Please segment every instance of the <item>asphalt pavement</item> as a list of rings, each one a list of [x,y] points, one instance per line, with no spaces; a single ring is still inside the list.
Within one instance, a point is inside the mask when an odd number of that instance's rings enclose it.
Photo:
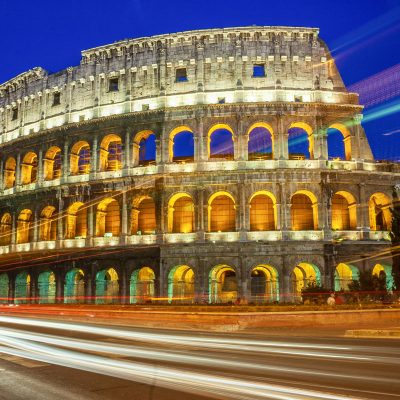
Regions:
[[[98,400],[102,399],[119,400],[168,400],[241,399],[245,400],[270,399],[400,399],[400,339],[374,339],[286,335],[283,328],[280,335],[263,333],[254,334],[187,332],[180,330],[146,329],[44,319],[0,315],[0,400]]]

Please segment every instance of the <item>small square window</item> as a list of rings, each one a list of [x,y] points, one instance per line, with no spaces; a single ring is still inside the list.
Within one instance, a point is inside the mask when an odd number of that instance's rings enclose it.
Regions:
[[[295,96],[294,99],[295,102],[303,102],[303,97],[301,96]]]
[[[218,104],[225,104],[225,97],[219,97],[218,100]]]
[[[149,104],[142,104],[142,111],[148,111],[149,109]]]
[[[55,106],[60,105],[61,101],[60,100],[60,94],[59,92],[55,92],[53,95],[53,102],[52,106]]]
[[[110,78],[109,81],[109,92],[114,92],[119,91],[119,79],[117,78]]]
[[[13,122],[15,120],[17,120],[18,116],[18,108],[13,108],[12,111],[12,118]]]
[[[265,64],[254,64],[253,67],[253,77],[265,77]]]
[[[180,68],[176,69],[176,82],[187,82],[188,80],[187,76],[187,72],[186,68]]]

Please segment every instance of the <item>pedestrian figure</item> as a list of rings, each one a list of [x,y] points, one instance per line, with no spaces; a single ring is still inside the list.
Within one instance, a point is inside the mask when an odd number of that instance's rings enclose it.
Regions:
[[[329,298],[327,300],[327,304],[330,306],[334,306],[336,303],[335,297],[334,293],[331,293]]]

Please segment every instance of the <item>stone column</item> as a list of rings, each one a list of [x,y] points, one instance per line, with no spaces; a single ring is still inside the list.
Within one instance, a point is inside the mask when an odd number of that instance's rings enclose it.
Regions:
[[[4,189],[4,160],[1,159],[0,162],[0,191],[3,191]]]
[[[67,181],[69,174],[69,150],[69,145],[68,141],[65,141],[64,143],[63,156],[63,160],[62,173],[64,182]]]
[[[140,145],[135,142],[132,145],[132,163],[133,167],[135,167],[139,165],[139,155]]]
[[[15,245],[17,242],[17,220],[18,216],[15,211],[14,213],[13,211],[12,216],[12,224],[11,241],[11,245]]]
[[[207,145],[208,141],[205,141],[204,136],[204,126],[202,118],[201,117],[197,119],[197,129],[196,129],[198,149],[197,156],[197,160],[195,159],[196,162],[206,161],[208,158],[207,149]]]
[[[64,294],[65,280],[65,276],[64,271],[60,271],[56,270],[56,303],[59,304],[63,304],[64,302]]]
[[[36,208],[34,212],[33,225],[33,241],[34,243],[38,242],[39,238],[40,228],[42,224],[41,218],[40,220],[39,218],[38,211]]]
[[[248,161],[249,157],[249,150],[248,146],[249,142],[249,135],[248,133],[244,133],[242,136],[242,144],[241,155],[241,159],[245,161]]]
[[[37,164],[38,172],[38,184],[41,185],[44,179],[44,169],[43,154],[43,150],[41,149],[39,149],[38,154],[38,166]]]
[[[272,148],[273,155],[273,159],[275,160],[280,159],[281,155],[281,144],[280,137],[279,133],[275,132],[273,135],[273,150]]]
[[[279,158],[283,160],[287,160],[289,158],[288,141],[289,134],[285,127],[283,116],[278,115],[278,121],[277,125],[278,129],[278,134],[280,145],[279,144],[280,149],[280,153]]]
[[[57,223],[57,235],[56,239],[59,241],[63,240],[64,238],[64,218],[58,218]],[[62,198],[62,191],[60,190],[59,189],[58,194],[59,205],[58,209],[60,213],[64,210],[64,202]]]
[[[128,304],[129,302],[129,286],[127,283],[128,281],[126,268],[122,268],[120,273],[119,276],[119,291],[120,303],[123,304]]]
[[[162,140],[158,139],[155,140],[156,150],[156,164],[159,165],[162,163],[162,149],[163,145],[162,144]]]
[[[94,172],[93,173],[98,171],[98,137],[96,134],[93,139],[91,153],[91,165],[90,172]]]
[[[17,186],[21,185],[21,154],[19,153],[17,154],[16,165],[16,181],[15,186]]]
[[[30,285],[30,299],[27,299],[27,302],[33,304],[37,304],[38,302],[39,297],[38,282],[38,277],[36,273],[31,273],[30,271],[30,278],[31,276]]]
[[[124,152],[123,167],[126,168],[130,168],[132,163],[131,162],[131,136],[132,132],[130,128],[129,127],[126,131],[125,136]]]
[[[126,238],[128,229],[128,220],[127,205],[126,192],[123,192],[122,197],[121,216],[121,238],[120,238],[122,243],[125,243]]]

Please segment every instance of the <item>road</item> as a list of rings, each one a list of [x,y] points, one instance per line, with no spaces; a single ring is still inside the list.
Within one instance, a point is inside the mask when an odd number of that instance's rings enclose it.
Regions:
[[[262,334],[204,333],[111,326],[0,315],[0,400],[98,400],[103,399],[122,400],[168,400],[241,399],[245,400],[272,399],[400,399],[400,340],[338,338],[295,337],[286,335],[284,329],[279,337]]]

